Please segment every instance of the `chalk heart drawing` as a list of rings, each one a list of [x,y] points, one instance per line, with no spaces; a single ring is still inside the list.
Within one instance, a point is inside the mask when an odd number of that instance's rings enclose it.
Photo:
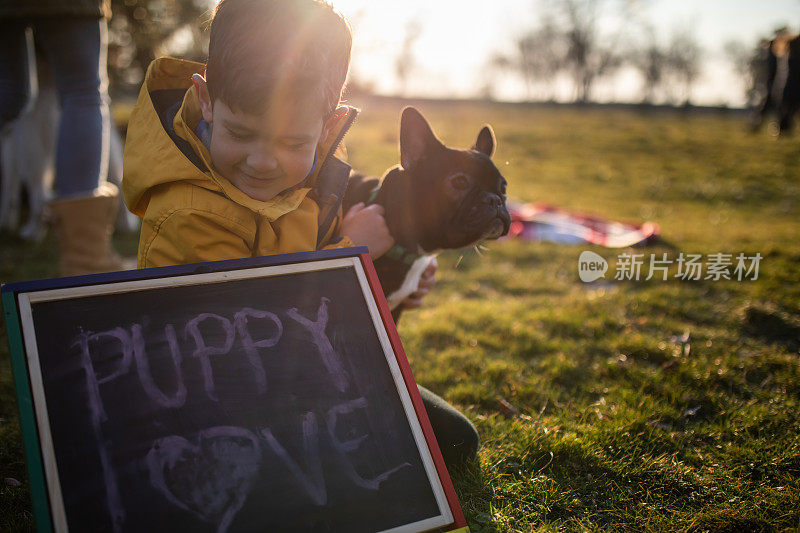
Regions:
[[[261,452],[257,437],[243,428],[228,426],[218,426],[197,433],[197,445],[180,436],[169,436],[156,440],[145,458],[149,471],[151,484],[175,505],[196,515],[207,522],[216,523],[218,532],[225,532],[244,503],[258,474],[261,461]]]

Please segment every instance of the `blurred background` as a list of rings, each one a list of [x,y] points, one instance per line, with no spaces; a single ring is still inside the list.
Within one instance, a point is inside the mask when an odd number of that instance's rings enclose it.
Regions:
[[[800,31],[800,3],[796,0],[710,0],[702,2],[683,0],[505,0],[489,4],[476,0],[403,1],[337,0],[332,3],[351,20],[355,39],[349,86],[352,96],[368,93],[414,97],[495,99],[501,101],[612,102],[741,107],[758,105],[766,76],[765,57],[768,45],[778,29],[787,28],[792,35]],[[113,96],[122,97],[136,92],[148,62],[161,54],[203,61],[207,44],[206,25],[214,0],[114,0],[110,32],[109,69]]]
[[[470,147],[482,125],[490,122],[498,139],[493,160],[508,181],[509,199],[523,205],[544,202],[562,210],[570,226],[598,234],[596,220],[650,222],[660,228],[659,238],[614,248],[595,240],[530,238],[524,233],[472,249],[441,253],[437,283],[422,308],[405,314],[398,327],[417,381],[460,408],[478,427],[482,443],[478,464],[453,476],[471,532],[593,531],[797,531],[800,520],[800,170],[799,135],[778,135],[779,99],[789,72],[789,43],[800,31],[800,0],[397,0],[332,0],[352,23],[355,41],[346,100],[363,110],[346,139],[349,164],[376,177],[398,162],[398,122],[403,106],[416,105],[448,147]],[[112,109],[119,135],[109,166],[109,180],[120,180],[125,127],[149,61],[164,54],[204,62],[213,0],[113,0],[108,63]],[[0,478],[0,531],[31,530],[33,523],[9,354],[0,322]],[[39,223],[28,233],[0,223],[0,280],[4,282],[57,276],[56,239]],[[714,254],[760,256],[757,278],[680,278],[677,260],[687,254],[702,254],[706,267]],[[578,277],[579,255],[590,249],[611,264],[605,279],[584,284]],[[113,246],[129,258],[137,255],[138,222],[118,223]],[[642,280],[614,277],[622,254],[643,255]],[[672,261],[668,275],[644,279],[654,258]]]

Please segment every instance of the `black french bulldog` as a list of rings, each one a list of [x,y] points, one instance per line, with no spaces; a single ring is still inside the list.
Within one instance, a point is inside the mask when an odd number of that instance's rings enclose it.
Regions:
[[[467,247],[485,239],[495,239],[507,234],[510,226],[510,216],[505,205],[507,182],[490,159],[495,147],[495,139],[490,125],[482,128],[473,147],[467,151],[447,148],[438,140],[424,117],[413,106],[403,109],[400,125],[400,165],[388,170],[381,180],[354,173],[350,176],[343,202],[344,213],[357,202],[380,204],[384,209],[387,226],[396,243],[392,249],[375,262],[375,268],[396,320],[400,317],[399,303],[417,289],[419,278],[438,250]]]

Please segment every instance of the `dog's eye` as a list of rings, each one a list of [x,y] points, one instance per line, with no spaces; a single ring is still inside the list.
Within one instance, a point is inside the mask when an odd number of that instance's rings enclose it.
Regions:
[[[451,178],[451,182],[454,188],[461,190],[469,189],[470,183],[467,177],[463,175],[456,175]]]
[[[500,194],[504,196],[506,195],[507,191],[507,183],[504,181],[503,181],[500,186]]]

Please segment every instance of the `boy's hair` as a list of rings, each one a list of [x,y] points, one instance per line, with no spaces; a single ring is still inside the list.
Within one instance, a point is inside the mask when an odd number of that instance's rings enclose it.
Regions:
[[[218,97],[232,109],[258,114],[269,109],[274,101],[279,101],[283,98],[312,99],[320,103],[323,118],[327,119],[339,104],[349,65],[352,43],[352,34],[347,21],[324,0],[222,0],[215,9],[211,25],[209,53],[206,69],[207,84],[212,104]]]

